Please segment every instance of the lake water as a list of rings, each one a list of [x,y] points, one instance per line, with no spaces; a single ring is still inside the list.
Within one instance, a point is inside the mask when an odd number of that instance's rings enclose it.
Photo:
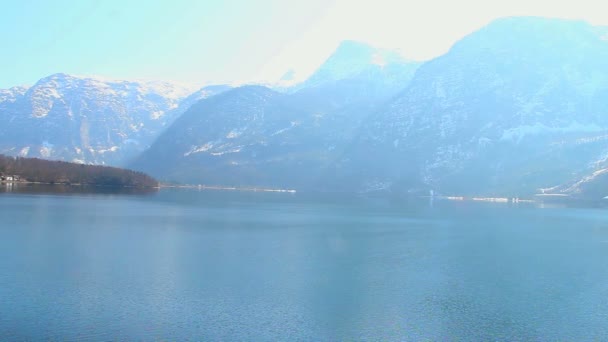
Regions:
[[[323,199],[297,194],[218,192],[184,190],[142,195],[98,194],[0,194],[0,340],[206,340],[288,341],[387,340],[604,340],[608,338],[608,218],[606,209],[541,208],[531,205],[431,202],[427,200]]]

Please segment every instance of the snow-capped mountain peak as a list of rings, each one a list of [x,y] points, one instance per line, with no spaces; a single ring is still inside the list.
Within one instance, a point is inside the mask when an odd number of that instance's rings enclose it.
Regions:
[[[79,76],[62,73],[57,73],[41,79],[30,88],[18,87],[0,91],[0,118],[5,123],[0,129],[0,153],[92,163],[102,163],[121,164],[148,146],[161,130],[169,124],[198,99],[209,97],[223,89],[210,87],[200,91],[195,87],[162,81],[141,81],[115,80],[93,76]]]
[[[342,42],[335,51],[317,70],[307,81],[305,81],[306,86],[314,86],[328,82],[332,82],[357,76],[367,70],[377,67],[383,67],[390,64],[406,64],[411,62],[402,57],[398,52],[391,50],[375,48],[367,44],[350,40]]]

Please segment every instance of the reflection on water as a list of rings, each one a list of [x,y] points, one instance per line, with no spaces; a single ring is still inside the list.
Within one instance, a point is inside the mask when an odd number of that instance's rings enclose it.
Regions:
[[[603,209],[552,209],[485,203],[454,203],[374,198],[330,197],[283,194],[164,190],[149,196],[50,196],[2,194],[0,198],[0,340],[260,340],[265,341],[288,340],[603,340],[608,334],[608,265],[608,220]]]

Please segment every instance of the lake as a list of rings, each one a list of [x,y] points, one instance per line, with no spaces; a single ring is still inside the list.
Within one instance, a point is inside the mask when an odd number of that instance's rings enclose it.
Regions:
[[[313,195],[182,190],[165,190],[151,194],[72,194],[0,193],[0,341],[44,340],[206,340],[290,341],[385,340],[608,340],[608,215],[604,208],[541,207],[530,204],[517,205],[396,199],[321,197]]]

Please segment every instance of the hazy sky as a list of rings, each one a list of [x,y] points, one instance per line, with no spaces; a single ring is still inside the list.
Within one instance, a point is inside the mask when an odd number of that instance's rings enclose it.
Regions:
[[[0,31],[2,35],[2,50],[0,54],[0,88],[33,83],[40,78],[56,72],[101,75],[114,78],[140,78],[172,80],[199,84],[233,82],[274,80],[293,67],[300,77],[306,76],[329,55],[342,39],[360,40],[379,47],[399,49],[407,58],[422,60],[443,54],[456,40],[501,16],[526,15],[584,19],[596,24],[608,25],[608,5],[605,0],[556,1],[552,0],[419,0],[415,1],[403,0],[187,0],[20,0],[4,2],[0,9]]]

